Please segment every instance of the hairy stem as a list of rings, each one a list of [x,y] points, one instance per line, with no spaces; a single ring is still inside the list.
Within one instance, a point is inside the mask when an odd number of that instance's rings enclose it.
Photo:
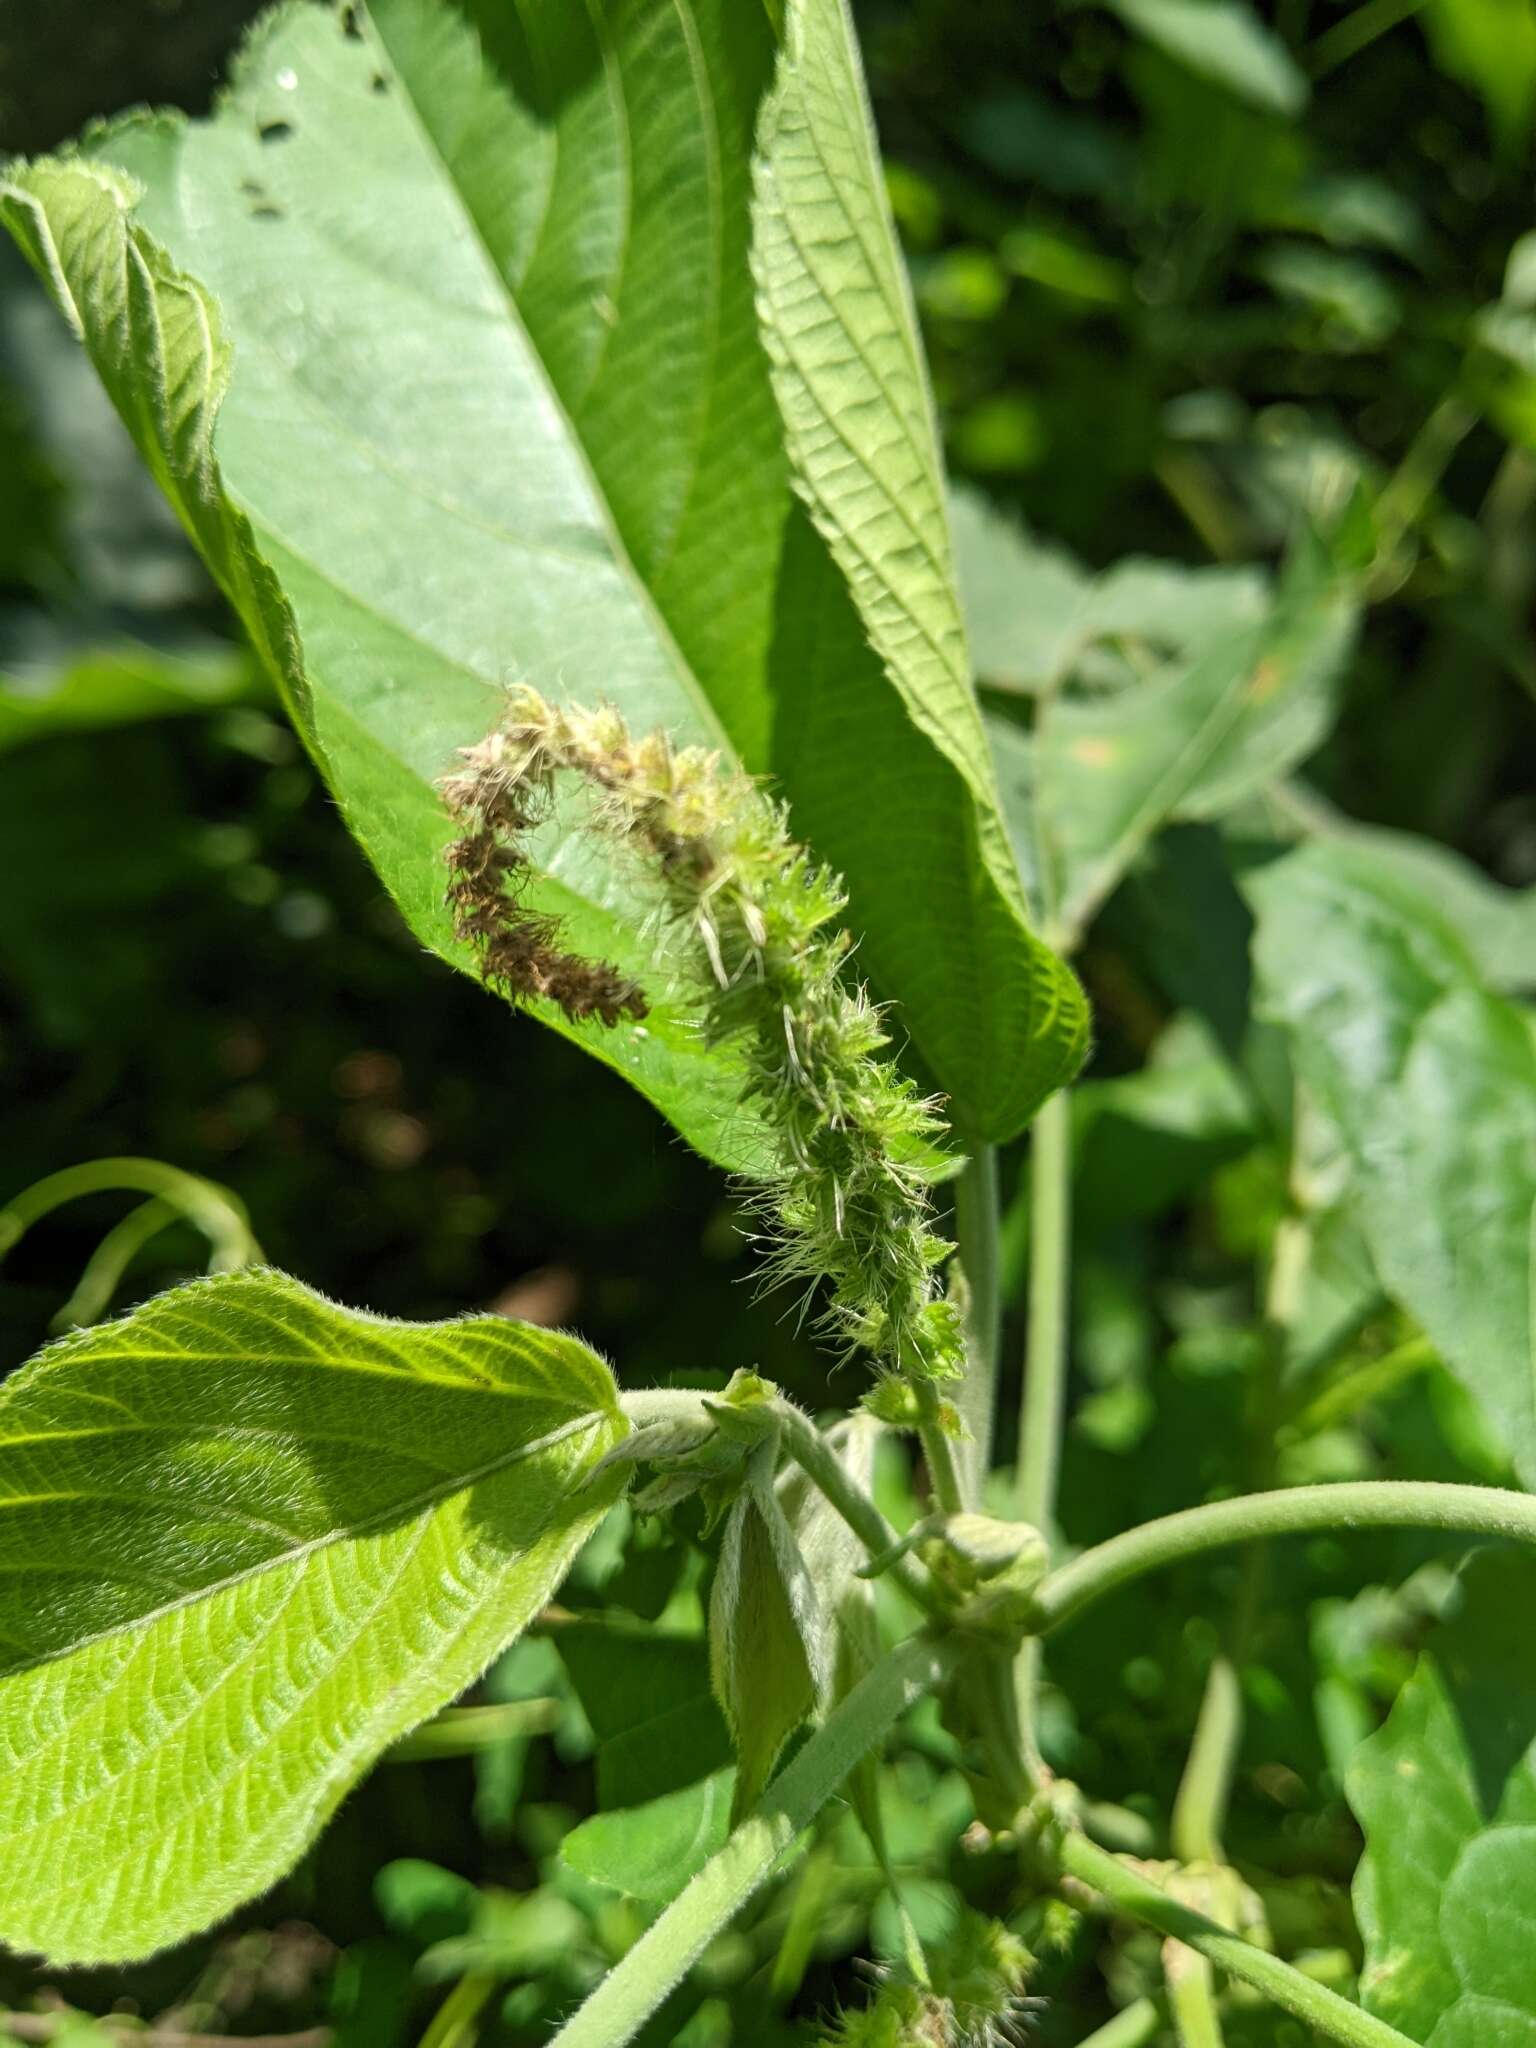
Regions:
[[[1209,1959],[1171,1937],[1164,1945],[1163,1965],[1169,2006],[1180,2048],[1226,2048],[1217,2002],[1214,1969]]]
[[[1169,1896],[1133,1866],[1072,1831],[1057,1844],[1056,1859],[1062,1873],[1092,1887],[1123,1912],[1207,1958],[1229,1976],[1250,1985],[1323,2036],[1348,2048],[1413,2048],[1407,2037],[1287,1964]]]
[[[784,1399],[775,1403],[774,1411],[780,1423],[783,1445],[865,1546],[872,1558],[886,1555],[898,1542],[897,1535],[874,1500],[854,1479],[822,1433],[803,1412]],[[902,1555],[889,1566],[889,1576],[918,1605],[931,1614],[942,1612],[942,1604],[927,1574],[910,1556]]]
[[[972,1154],[956,1184],[956,1236],[968,1293],[965,1376],[956,1400],[970,1439],[965,1452],[967,1499],[979,1507],[990,1466],[994,1428],[1000,1327],[998,1166],[995,1146],[981,1145]]]
[[[508,1740],[549,1733],[558,1725],[564,1709],[555,1698],[535,1698],[478,1706],[447,1709],[394,1744],[385,1754],[385,1763],[400,1763],[454,1758],[474,1754]]]
[[[919,1419],[918,1430],[934,1498],[939,1508],[946,1514],[957,1514],[963,1511],[965,1503],[953,1438],[943,1416],[941,1399],[932,1381],[921,1380],[914,1383],[913,1390],[917,1402]]]
[[[1242,1706],[1236,1669],[1228,1655],[1219,1654],[1211,1666],[1183,1776],[1175,1799],[1171,1820],[1171,1840],[1174,1856],[1184,1863],[1223,1863],[1221,1832],[1242,1723]]]
[[[1501,1488],[1419,1481],[1357,1481],[1277,1490],[1191,1508],[1143,1525],[1094,1547],[1045,1579],[1036,1596],[1036,1626],[1043,1635],[1064,1624],[1105,1595],[1155,1569],[1217,1549],[1276,1536],[1357,1528],[1416,1527],[1536,1544],[1536,1497]]]
[[[880,1742],[903,1711],[945,1681],[957,1660],[957,1646],[923,1635],[908,1640],[871,1669],[767,1788],[755,1809],[561,2029],[550,2048],[623,2048],[709,1944],[764,1881],[857,1762]]]

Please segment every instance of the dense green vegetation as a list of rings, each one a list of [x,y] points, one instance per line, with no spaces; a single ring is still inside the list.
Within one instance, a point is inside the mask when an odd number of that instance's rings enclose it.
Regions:
[[[856,9],[885,178],[862,135],[857,53],[831,0],[564,8],[552,0],[375,0],[370,10],[294,5],[259,28],[211,117],[118,123],[6,179],[0,294],[0,1369],[75,1331],[0,1397],[0,2040],[289,2036],[342,2048],[840,2043],[1520,2048],[1535,2036],[1535,1531],[1536,855],[1530,600],[1536,497],[1536,11],[1529,2],[1160,0],[1056,10],[904,0]],[[242,10],[191,0],[176,10],[59,7],[0,22],[0,146],[38,157],[135,98],[206,112]]]

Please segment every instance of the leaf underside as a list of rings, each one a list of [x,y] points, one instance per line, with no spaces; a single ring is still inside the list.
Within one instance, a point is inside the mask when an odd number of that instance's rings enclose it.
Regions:
[[[616,1473],[583,1483],[625,1428],[608,1368],[576,1340],[495,1318],[416,1326],[346,1312],[278,1273],[250,1270],[175,1289],[132,1314],[56,1343],[0,1389],[0,1938],[63,1963],[130,1961],[199,1930],[275,1881],[308,1846],[345,1792],[391,1742],[456,1697],[545,1602],[623,1482]]]
[[[221,109],[206,123],[136,116],[86,137],[83,156],[16,170],[3,203],[8,224],[71,318],[140,447],[243,619],[365,847],[423,942],[467,967],[442,905],[447,822],[432,785],[497,719],[508,679],[619,707],[632,725],[722,747],[780,780],[802,833],[849,879],[861,970],[903,1006],[903,1025],[968,1130],[1005,1137],[1081,1057],[1085,1019],[1077,986],[1029,929],[1004,843],[953,605],[937,454],[903,297],[832,275],[847,326],[798,333],[806,386],[857,420],[886,497],[919,477],[920,546],[843,494],[793,420],[794,374],[763,353],[750,259],[777,325],[796,286],[779,257],[813,217],[833,221],[816,261],[870,261],[885,287],[898,277],[845,14],[835,0],[795,0],[782,55],[763,9],[726,0],[643,0],[600,16],[550,0],[508,11],[485,0],[378,0],[355,19],[308,4],[282,8],[253,32]],[[538,851],[538,904],[566,917],[568,943],[640,977],[655,997],[651,1017],[613,1030],[549,1020],[625,1073],[705,1152],[740,1169],[762,1163],[765,1134],[739,1101],[739,1062],[692,1029],[625,859],[556,815]],[[833,191],[810,183],[803,143],[840,123]],[[754,134],[778,65],[756,195],[750,190]]]

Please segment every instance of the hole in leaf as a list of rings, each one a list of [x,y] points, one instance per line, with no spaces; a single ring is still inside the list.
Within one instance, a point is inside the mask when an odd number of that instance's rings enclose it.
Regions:
[[[362,40],[362,31],[356,7],[352,5],[347,5],[342,8],[340,18],[343,35],[348,39],[356,41]]]
[[[257,132],[261,141],[268,144],[289,139],[295,131],[292,123],[280,120],[257,124]]]
[[[376,94],[383,94],[389,91],[389,81],[382,73],[375,73],[371,81],[371,90]]]

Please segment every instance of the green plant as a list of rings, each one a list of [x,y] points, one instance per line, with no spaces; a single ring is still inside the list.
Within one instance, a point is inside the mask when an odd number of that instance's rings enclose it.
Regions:
[[[1273,1951],[1277,1932],[1224,1841],[1263,1545],[1286,1534],[1407,1527],[1529,1545],[1536,1506],[1517,1486],[1358,1478],[1282,1485],[1338,1417],[1437,1359],[1496,1421],[1517,1477],[1534,1475],[1529,1224],[1536,1190],[1528,909],[1448,860],[1320,813],[1287,779],[1325,732],[1380,552],[1362,551],[1348,512],[1297,533],[1284,574],[1168,571],[1093,579],[973,504],[959,525],[971,587],[1060,607],[1049,658],[1012,664],[1004,630],[971,678],[931,403],[841,0],[577,10],[378,0],[368,9],[293,6],[254,32],[233,91],[209,123],[136,117],[12,169],[4,218],[84,343],[142,453],[226,593],[350,824],[420,939],[622,1071],[750,1200],[768,1284],[790,1281],[813,1310],[855,1410],[823,1428],[737,1359],[623,1393],[576,1338],[496,1319],[398,1325],[338,1308],[271,1270],[238,1267],[62,1339],[0,1393],[5,1860],[0,1933],[53,1961],[112,1962],[194,1933],[282,1876],[363,1772],[425,1722],[418,1745],[474,1741],[436,1717],[549,1605],[581,1548],[648,1467],[634,1507],[710,1558],[708,1681],[737,1775],[649,1789],[646,1722],[602,1732],[597,1698],[649,1653],[622,1630],[574,1678],[612,1772],[647,1790],[575,1829],[568,1862],[649,1909],[561,2028],[567,2048],[670,2025],[668,2000],[845,1787],[895,1902],[900,1959],[831,2039],[900,2045],[1000,2040],[1101,1907],[1161,1937],[1157,1966],[1099,2038],[1211,2042],[1254,2024],[1247,1988],[1329,2039],[1441,2047],[1499,2011],[1535,2019],[1515,1945],[1490,1936],[1463,1867],[1503,1881],[1525,1823],[1520,1772],[1489,1798],[1467,1662],[1428,1663],[1358,1756],[1355,1800],[1370,1837],[1360,1916],[1370,1943],[1364,2003]],[[1096,1119],[1136,1128],[1174,1109],[1202,1143],[1238,1133],[1230,1237],[1245,1230],[1267,1278],[1249,1329],[1249,1472],[1235,1495],[1147,1519],[1067,1558],[1056,1521],[1070,1314],[1073,1147],[1090,1159]],[[1168,1857],[1051,1767],[1041,1646],[1115,1589],[1232,1543],[1259,1562],[1210,1658]],[[1135,886],[1162,898],[1162,971],[1181,981],[1182,1044],[1139,1097],[1067,1093],[1086,1050],[1086,1002],[1066,965],[1113,894]],[[964,1769],[998,1907],[925,1933],[906,1900],[886,1827],[891,1786],[875,1766],[898,1719],[932,1693]],[[1008,1241],[993,1150],[1031,1123],[1028,1338],[1015,1475],[1000,1488],[991,1453],[1001,1372],[997,1313]],[[470,2039],[511,1958],[557,1950],[570,1927],[469,1923],[430,2040]],[[1403,1764],[1432,1768],[1450,1899],[1428,1924],[1404,1872]],[[910,1433],[925,1496],[898,1531],[876,1498],[876,1446]],[[1246,15],[1222,45],[1274,102],[1293,82]],[[208,1188],[157,1169],[145,1190],[244,1229]],[[708,1728],[705,1693],[660,1686],[664,1718]],[[1123,9],[1154,41],[1187,44],[1176,9]],[[953,1177],[956,1250],[934,1215]]]

